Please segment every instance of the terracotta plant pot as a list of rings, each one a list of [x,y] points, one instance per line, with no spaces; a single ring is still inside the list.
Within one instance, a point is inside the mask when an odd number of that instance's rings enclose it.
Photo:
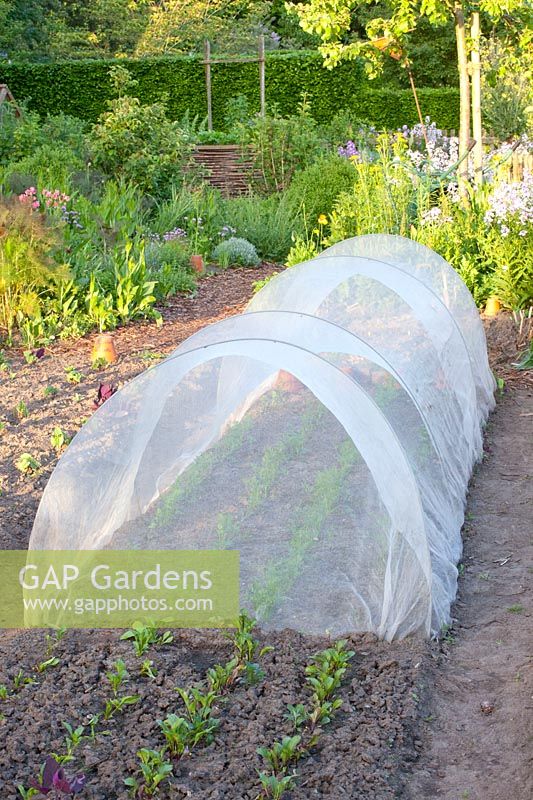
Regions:
[[[202,274],[204,270],[204,265],[203,256],[199,254],[192,254],[190,260],[191,264],[197,274]]]
[[[491,317],[496,316],[499,312],[501,308],[499,299],[495,296],[490,296],[487,300],[485,308],[485,315]]]
[[[110,333],[102,333],[97,336],[92,351],[92,360],[93,362],[101,360],[105,360],[108,364],[116,362],[117,358],[117,354],[113,338]]]

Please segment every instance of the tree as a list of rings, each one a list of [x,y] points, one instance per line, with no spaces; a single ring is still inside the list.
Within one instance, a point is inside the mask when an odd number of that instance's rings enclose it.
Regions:
[[[367,40],[355,39],[349,36],[352,13],[361,7],[368,4],[368,0],[310,0],[304,3],[286,3],[287,10],[297,14],[301,26],[306,32],[317,34],[321,40],[319,49],[323,56],[325,67],[332,68],[342,60],[364,59],[371,78],[381,70],[380,51],[375,46],[379,41],[382,52],[392,55],[406,52],[406,35],[415,28],[421,18],[427,18],[431,24],[437,26],[453,23],[455,31],[460,99],[459,157],[461,160],[458,177],[461,193],[466,193],[467,159],[470,143],[470,113],[469,44],[467,34],[467,24],[471,22],[471,15],[480,12],[495,22],[504,15],[529,5],[527,0],[481,0],[477,3],[470,3],[466,0],[386,0],[390,15],[371,20],[366,27]]]

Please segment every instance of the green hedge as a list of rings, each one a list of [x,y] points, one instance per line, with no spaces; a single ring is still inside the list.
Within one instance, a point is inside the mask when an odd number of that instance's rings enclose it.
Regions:
[[[46,64],[18,64],[0,65],[0,83],[7,83],[17,100],[28,100],[28,105],[42,114],[63,112],[94,122],[106,108],[106,101],[112,95],[107,71],[114,63],[125,65],[139,82],[134,92],[147,104],[166,94],[170,118],[179,119],[187,109],[204,117],[206,113],[206,101],[203,64],[198,59],[190,57],[71,61]],[[320,121],[327,121],[339,109],[355,108],[361,119],[382,128],[393,129],[404,124],[413,124],[417,119],[415,106],[410,90],[373,88],[360,65],[353,62],[344,63],[331,71],[324,69],[318,52],[300,52],[267,54],[266,93],[268,106],[277,103],[282,114],[287,115],[294,111],[302,93],[306,91],[314,116]],[[254,109],[259,107],[258,65],[253,63],[217,65],[212,66],[213,110],[215,128],[223,128],[225,104],[229,98],[245,93]],[[423,114],[431,116],[442,128],[458,128],[458,93],[456,89],[420,89],[420,98]]]

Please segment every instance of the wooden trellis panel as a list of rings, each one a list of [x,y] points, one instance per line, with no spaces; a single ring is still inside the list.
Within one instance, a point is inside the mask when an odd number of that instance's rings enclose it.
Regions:
[[[236,196],[247,192],[249,187],[248,175],[250,174],[251,162],[243,158],[240,146],[236,145],[198,145],[194,154],[195,161],[204,168],[206,173],[205,178],[210,184],[228,196]]]
[[[16,102],[14,97],[9,88],[7,84],[0,84],[0,123],[2,119],[2,114],[4,103],[8,102],[13,106],[15,114],[18,118],[22,117],[22,112]]]

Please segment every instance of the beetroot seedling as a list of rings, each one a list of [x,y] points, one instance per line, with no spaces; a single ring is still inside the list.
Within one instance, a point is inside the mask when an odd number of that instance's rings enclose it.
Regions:
[[[35,679],[29,676],[25,676],[21,668],[18,673],[14,676],[13,681],[13,686],[16,691],[20,690],[23,686],[30,685],[35,683]]]
[[[29,416],[28,408],[25,402],[21,400],[15,408],[15,413],[19,420],[26,418]]]
[[[304,704],[300,703],[300,704],[287,706],[287,711],[284,716],[286,720],[290,722],[295,730],[298,730],[303,727],[309,719],[309,714]]]
[[[0,684],[0,700],[6,700],[9,695],[7,686],[4,684]]]
[[[124,660],[119,659],[114,663],[115,672],[110,671],[106,673],[106,676],[110,682],[114,697],[116,697],[121,686],[128,682],[129,674],[126,668]]]
[[[164,780],[169,778],[173,770],[172,764],[165,760],[165,752],[164,748],[160,750],[152,750],[144,748],[136,752],[139,759],[140,779],[133,777],[124,779],[124,784],[128,786],[133,796],[137,798],[152,797],[159,791],[159,786]]]
[[[67,366],[69,367],[65,367],[66,376],[66,380],[70,383],[78,385],[82,381],[84,376],[76,368],[72,366]]]
[[[56,666],[60,663],[60,659],[57,657],[51,656],[53,657],[48,658],[37,664],[36,669],[38,673],[43,673],[50,668]]]
[[[85,726],[80,725],[75,728],[67,722],[63,721],[62,724],[66,731],[65,743],[67,751],[67,755],[71,756],[73,752],[80,744],[83,739],[88,737],[85,736]]]
[[[257,753],[266,761],[274,774],[283,774],[292,763],[296,763],[304,753],[300,747],[302,737],[299,734],[291,737],[287,736],[280,741],[275,742],[270,748],[264,747],[257,748]]]
[[[152,660],[146,659],[141,663],[140,672],[141,676],[149,678],[151,680],[155,680],[157,675],[157,671]]]
[[[260,782],[263,790],[262,795],[259,795],[258,800],[261,798],[271,798],[271,800],[280,800],[286,792],[290,791],[296,787],[297,774],[294,773],[280,777],[263,772],[258,772]]]
[[[40,469],[41,465],[31,454],[27,453],[22,453],[15,463],[15,467],[24,475],[32,475],[37,473]]]
[[[50,438],[50,442],[57,454],[65,447],[70,443],[71,439],[67,435],[61,428],[56,426],[53,430]]]
[[[184,689],[177,687],[176,690],[182,699],[187,711],[188,716],[192,720],[197,717],[207,718],[210,715],[214,704],[220,697],[213,691],[202,692],[200,689],[194,687],[190,689]]]
[[[21,784],[17,784],[17,790],[23,799],[24,800],[29,800],[29,798],[32,798],[41,794],[38,790],[32,787],[26,788]]]
[[[62,640],[65,635],[67,628],[63,627],[58,627],[54,632],[50,634],[46,634],[45,638],[46,646],[46,657],[50,656],[57,645]]]
[[[114,697],[107,700],[104,708],[103,719],[107,721],[113,717],[117,712],[121,713],[126,706],[136,704],[140,699],[140,695],[129,695],[131,696]]]
[[[217,694],[221,694],[235,682],[242,670],[242,665],[240,665],[237,656],[224,665],[217,664],[207,670],[207,679],[210,689]]]
[[[236,630],[230,637],[233,643],[235,653],[240,670],[244,675],[247,685],[252,685],[256,683],[264,677],[264,673],[261,667],[253,661],[256,654],[261,657],[274,649],[269,646],[261,648],[258,653],[259,641],[254,638],[252,631],[256,624],[255,620],[247,615],[246,611],[241,611],[237,621],[237,626]]]
[[[190,719],[171,714],[158,723],[165,738],[169,752],[174,756],[178,758],[189,751],[202,742],[209,744],[213,741],[215,732],[219,726],[219,720],[215,719],[208,715],[195,715]]]
[[[160,634],[155,626],[147,626],[137,622],[132,625],[132,628],[121,635],[120,640],[132,640],[135,652],[138,657],[142,656],[152,645],[170,644],[173,640],[173,635],[168,631]]]

